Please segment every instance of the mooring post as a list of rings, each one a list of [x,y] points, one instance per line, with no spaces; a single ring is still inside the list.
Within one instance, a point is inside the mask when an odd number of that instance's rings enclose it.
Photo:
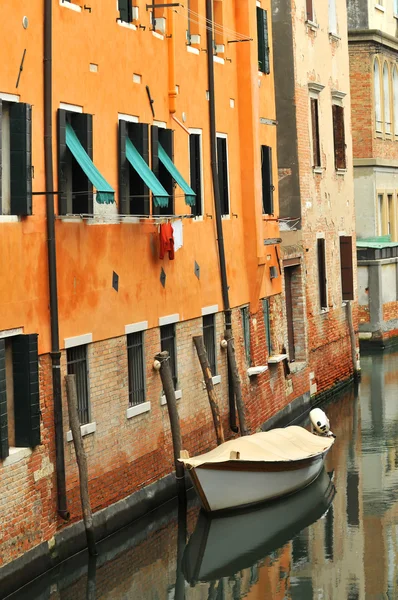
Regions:
[[[241,436],[248,435],[248,431],[246,419],[246,409],[242,397],[241,384],[237,367],[234,343],[231,330],[225,330],[225,338],[227,342],[227,351],[228,361],[230,365],[233,383],[240,428],[240,432]]]
[[[172,436],[175,469],[176,475],[178,496],[182,499],[185,495],[185,476],[183,463],[178,460],[182,449],[182,442],[179,418],[176,402],[174,386],[169,361],[169,354],[166,350],[155,355],[155,360],[159,361],[160,365],[159,370],[162,382],[164,395],[165,395],[167,404]]]
[[[88,550],[91,556],[97,556],[95,540],[92,514],[88,486],[88,476],[87,461],[82,439],[78,413],[76,382],[76,377],[74,374],[66,375],[66,382],[67,400],[69,420],[76,456],[76,460],[79,472],[80,488],[80,492],[84,523],[86,534]]]
[[[353,368],[353,373],[354,381],[358,382],[360,378],[360,371],[357,367],[356,344],[355,334],[353,322],[352,305],[352,301],[347,301],[346,303],[347,319],[349,331],[351,352]]]
[[[195,345],[202,370],[206,387],[210,405],[212,413],[215,431],[218,445],[219,445],[225,441],[223,429],[220,414],[217,395],[213,384],[212,375],[205,346],[204,341],[202,336],[194,336],[193,339]]]

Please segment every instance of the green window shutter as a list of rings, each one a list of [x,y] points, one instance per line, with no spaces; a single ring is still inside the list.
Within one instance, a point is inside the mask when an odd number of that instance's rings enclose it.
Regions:
[[[118,3],[120,20],[127,23],[131,23],[132,19],[132,4],[131,0],[118,0]]]
[[[72,117],[72,127],[77,137],[90,159],[93,160],[93,118],[91,114],[81,113],[74,113]],[[88,200],[87,205],[87,210],[88,214],[93,214],[93,186],[91,182],[84,172],[81,169],[76,175],[76,182],[74,180],[74,188],[76,183],[76,189],[80,192],[87,192],[87,196]],[[73,212],[79,213],[83,211],[74,207]],[[78,206],[78,199],[75,204]]]
[[[40,444],[40,414],[39,391],[38,366],[38,338],[37,334],[15,336],[12,341],[13,367],[14,400],[15,418],[15,438],[17,447],[34,447]]]
[[[2,102],[0,98],[0,214],[2,214]]]
[[[69,150],[66,145],[66,118],[67,112],[62,109],[58,109],[57,114],[58,142],[58,191],[60,192],[58,198],[58,208],[59,214],[63,215],[67,214],[67,198],[66,194],[67,174],[67,154]]]
[[[271,354],[272,356],[271,334],[270,319],[270,306],[269,299],[264,297],[263,302],[263,306],[264,322],[265,328],[266,338],[268,353],[269,357]]]
[[[11,214],[24,216],[32,214],[32,151],[31,128],[31,105],[22,103],[12,103],[10,106],[10,169],[11,191]]]
[[[262,146],[261,158],[262,162],[262,185],[263,207],[263,214],[274,215],[274,204],[273,197],[274,189],[272,173],[272,148],[269,146]]]
[[[267,11],[257,6],[257,24],[258,46],[258,70],[266,74],[270,74],[269,38],[268,33],[268,22]]]
[[[6,382],[5,342],[4,339],[0,339],[0,459],[5,459],[9,455],[8,432],[8,420],[7,405]]]
[[[174,214],[174,179],[164,165],[159,161],[159,174],[158,179],[169,195],[169,201],[167,206],[163,208],[159,208],[159,214],[164,214],[169,215]],[[158,128],[158,138],[159,142],[169,157],[174,163],[174,130],[168,129]]]
[[[126,140],[128,133],[127,127],[128,123],[123,120],[119,120],[118,134],[119,152],[119,210],[120,214],[130,214],[129,189],[129,163],[126,156]]]

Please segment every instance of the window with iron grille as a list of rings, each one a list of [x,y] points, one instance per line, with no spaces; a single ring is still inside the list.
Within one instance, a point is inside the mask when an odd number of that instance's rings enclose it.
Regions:
[[[214,314],[203,316],[203,337],[212,375],[214,377],[217,373],[216,361],[215,340],[215,319]]]
[[[127,335],[128,370],[129,394],[129,407],[136,406],[145,402],[145,382],[144,359],[143,332],[137,332]]]
[[[67,373],[76,375],[76,386],[78,406],[78,413],[80,424],[83,425],[90,421],[88,376],[87,359],[87,345],[82,345],[67,349]]]
[[[245,307],[241,309],[242,321],[244,340],[246,358],[247,366],[251,366],[251,360],[250,337],[250,327],[249,308]]]
[[[270,303],[269,298],[264,298],[263,301],[263,306],[264,322],[266,338],[267,343],[268,355],[272,355],[271,334],[270,310]]]
[[[160,327],[161,339],[161,350],[169,352],[170,367],[172,375],[174,387],[176,390],[177,386],[177,376],[176,353],[176,337],[175,324],[168,324]]]

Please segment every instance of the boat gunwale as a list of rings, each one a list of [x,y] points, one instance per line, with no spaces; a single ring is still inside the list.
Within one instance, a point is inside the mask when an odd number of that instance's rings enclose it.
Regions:
[[[233,471],[246,471],[251,472],[255,471],[266,472],[292,471],[307,467],[321,459],[322,461],[330,448],[329,448],[324,451],[309,457],[306,457],[294,460],[278,461],[258,461],[237,459],[214,463],[203,463],[197,466],[189,466],[188,469],[190,473],[196,469],[218,470]]]

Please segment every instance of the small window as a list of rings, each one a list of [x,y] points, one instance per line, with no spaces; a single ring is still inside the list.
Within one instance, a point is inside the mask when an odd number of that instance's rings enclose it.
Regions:
[[[176,349],[176,333],[175,324],[168,324],[160,327],[161,343],[161,351],[169,351],[169,357],[171,371],[173,380],[174,388],[177,389],[177,372]]]
[[[76,375],[76,386],[78,406],[78,413],[80,424],[83,425],[90,422],[89,390],[88,377],[87,350],[87,345],[82,345],[67,349],[67,373]]]
[[[313,163],[313,167],[320,167],[321,165],[320,145],[319,130],[319,102],[317,98],[310,98],[311,108],[311,115],[312,137],[312,147]]]
[[[353,268],[352,245],[352,236],[340,236],[340,256],[341,274],[342,296],[343,301],[348,300],[354,300]]]
[[[135,332],[137,333],[132,333],[127,336],[128,371],[129,395],[129,407],[136,406],[145,402],[145,382],[144,359],[143,332]]]
[[[223,136],[217,135],[217,160],[218,176],[221,207],[221,214],[224,216],[229,215],[230,210],[229,205],[229,193],[228,170],[227,138]]]
[[[332,34],[337,34],[337,21],[336,4],[336,0],[328,0],[329,2],[328,6],[329,12],[329,32]]]
[[[333,125],[334,143],[335,165],[336,170],[341,169],[346,169],[346,159],[345,142],[344,119],[344,108],[339,105],[333,104]]]
[[[201,153],[202,143],[202,133],[191,132],[189,136],[190,166],[190,185],[196,195],[196,201],[194,206],[192,206],[192,214],[197,217],[203,215],[202,198],[202,157]]]
[[[257,23],[258,45],[258,70],[263,73],[268,74],[270,73],[270,53],[269,44],[268,21],[267,11],[257,6]]]
[[[269,146],[261,146],[261,159],[262,181],[263,214],[272,215],[274,214],[274,207],[273,196],[275,188],[273,184],[272,169],[272,148]]]
[[[385,133],[390,134],[391,132],[391,108],[390,99],[389,76],[389,71],[387,63],[385,61],[383,69],[383,85],[384,107],[384,127]]]
[[[243,333],[246,358],[247,365],[250,367],[252,363],[251,357],[251,353],[250,324],[249,307],[244,307],[241,309],[242,323]]]
[[[216,359],[215,340],[215,318],[214,314],[203,316],[203,337],[212,375],[214,377],[217,373]]]
[[[132,23],[133,19],[132,0],[118,0],[119,17],[121,21],[128,23]]]
[[[393,199],[393,195],[388,193],[387,198],[387,234],[393,237],[394,233],[394,216]]]
[[[374,63],[374,92],[375,114],[375,128],[377,132],[382,133],[382,122],[381,99],[380,74],[379,61],[376,59]]]
[[[307,21],[314,22],[314,21],[313,0],[306,0],[306,13]]]
[[[158,146],[159,142],[173,163],[174,161],[174,134],[173,130],[155,126],[151,126],[151,143],[152,165],[152,170],[165,190],[166,190],[169,196],[169,200],[167,205],[163,207],[158,207],[153,203],[152,209],[154,215],[173,215],[175,211],[174,202],[175,181],[170,173],[159,159],[158,156]]]
[[[383,224],[383,212],[384,198],[383,194],[378,194],[377,197],[377,225],[376,223],[377,229],[377,235],[379,236],[383,235],[384,231]]]
[[[328,307],[327,300],[327,291],[326,268],[325,243],[325,239],[321,238],[317,240],[318,266],[319,292],[320,304],[321,309],[325,309]]]
[[[149,164],[149,124],[130,122],[120,119],[119,122],[119,209],[121,214],[130,215],[149,215],[150,207],[149,199],[150,195],[149,189],[137,170],[131,165],[126,156],[126,142],[128,138],[131,141],[137,151],[147,164]]]
[[[271,332],[270,307],[270,302],[269,298],[263,298],[263,308],[264,322],[266,339],[268,354],[269,356],[272,355],[272,351]]]

